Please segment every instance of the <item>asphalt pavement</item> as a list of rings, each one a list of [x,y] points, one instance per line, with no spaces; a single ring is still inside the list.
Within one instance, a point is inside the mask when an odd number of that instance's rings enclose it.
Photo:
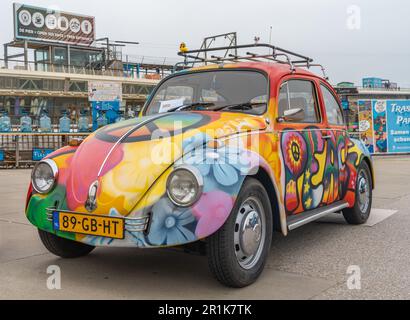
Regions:
[[[232,289],[224,287],[214,280],[208,268],[206,257],[170,250],[98,248],[87,257],[73,260],[63,260],[48,253],[39,240],[36,229],[27,222],[24,212],[25,199],[30,175],[28,170],[0,170],[0,299],[224,299],[410,299],[410,156],[398,157],[381,157],[375,159],[376,183],[371,221],[365,226],[349,226],[338,216],[332,216],[293,231],[286,239],[279,234],[274,235],[273,244],[266,269],[256,284],[244,289]],[[58,266],[61,271],[61,290],[50,290],[47,286],[47,280],[51,275],[46,273],[49,266]],[[354,288],[348,286],[352,278],[351,270],[357,278]]]

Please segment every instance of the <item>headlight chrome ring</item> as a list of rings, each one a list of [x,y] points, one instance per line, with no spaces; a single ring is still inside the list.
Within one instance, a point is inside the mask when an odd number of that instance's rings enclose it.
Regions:
[[[39,193],[42,194],[46,194],[53,190],[56,184],[58,177],[59,170],[57,165],[54,161],[50,159],[46,159],[41,161],[36,164],[32,172],[31,179],[32,185],[34,190]],[[49,177],[41,177],[37,176],[37,171],[41,169],[41,166],[48,166],[49,172]],[[42,178],[44,180],[48,179],[52,179],[52,183],[49,183],[42,187],[38,185],[38,180]]]
[[[167,194],[172,203],[180,207],[189,207],[195,204],[200,198],[202,196],[204,183],[203,178],[199,170],[192,166],[183,165],[175,169],[169,176],[167,182]],[[171,189],[173,183],[172,179],[176,178],[178,174],[183,174],[184,172],[189,175],[187,177],[191,176],[192,180],[192,187],[196,189],[194,194],[191,193],[191,198],[187,201],[183,201],[177,198],[175,194],[174,195]],[[189,198],[189,195],[186,196]]]

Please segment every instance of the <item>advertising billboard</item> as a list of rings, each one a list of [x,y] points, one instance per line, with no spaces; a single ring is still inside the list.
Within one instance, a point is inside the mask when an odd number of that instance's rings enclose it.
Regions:
[[[85,16],[55,10],[14,3],[14,27],[16,40],[32,40],[81,45],[91,45],[95,39],[95,18],[90,16]]]
[[[410,100],[358,100],[361,138],[368,148],[371,153],[410,153]],[[371,118],[369,115],[368,106],[371,102]]]
[[[386,106],[387,108],[387,122],[388,140],[388,152],[393,153],[410,153],[410,100],[387,100]]]

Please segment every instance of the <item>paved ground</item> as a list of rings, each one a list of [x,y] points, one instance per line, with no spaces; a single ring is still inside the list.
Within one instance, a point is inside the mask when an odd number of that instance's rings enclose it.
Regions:
[[[399,210],[396,214],[373,226],[351,227],[336,217],[314,223],[293,232],[286,239],[276,234],[267,267],[260,280],[253,286],[239,290],[225,288],[214,281],[207,267],[206,257],[185,254],[168,250],[97,249],[89,257],[69,261],[59,259],[46,252],[38,239],[36,231],[26,220],[23,211],[25,197],[30,171],[0,171],[0,299],[74,299],[78,298],[101,299],[273,299],[410,299],[410,208],[410,157],[396,158],[376,158],[377,185],[373,208]],[[62,291],[46,289],[47,269],[51,264],[60,266],[62,273]],[[346,271],[351,264],[361,267],[361,290],[348,290]],[[378,210],[375,217],[388,212]]]

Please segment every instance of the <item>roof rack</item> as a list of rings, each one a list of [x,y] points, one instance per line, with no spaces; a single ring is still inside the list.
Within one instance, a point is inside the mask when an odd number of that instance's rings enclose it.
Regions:
[[[318,64],[313,64],[313,59],[303,55],[269,44],[261,43],[253,43],[255,44],[241,45],[234,45],[221,47],[203,48],[196,50],[179,51],[178,55],[184,57],[185,61],[177,65],[181,66],[183,64],[186,66],[191,65],[191,68],[197,64],[220,64],[228,62],[252,61],[261,62],[273,62],[290,65],[291,72],[295,72],[296,67],[308,68],[315,67],[320,67],[326,79],[327,78],[324,67]],[[269,53],[256,53],[248,51],[242,56],[237,53],[239,49],[258,49],[261,48],[269,48]],[[223,56],[218,56],[214,54],[210,55],[208,54],[212,53],[224,51]],[[234,54],[228,53],[233,49],[236,53]]]

